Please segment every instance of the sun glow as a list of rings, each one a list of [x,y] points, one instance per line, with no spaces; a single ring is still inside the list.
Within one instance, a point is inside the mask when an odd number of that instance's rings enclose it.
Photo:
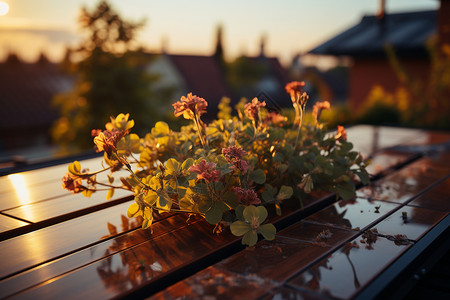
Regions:
[[[9,9],[9,5],[7,3],[0,1],[0,16],[5,15],[8,13]]]
[[[11,182],[14,188],[19,202],[18,204],[22,205],[25,217],[28,220],[33,220],[34,214],[34,212],[29,204],[32,200],[31,197],[25,178],[22,174],[10,174],[12,175],[8,175],[8,178]]]

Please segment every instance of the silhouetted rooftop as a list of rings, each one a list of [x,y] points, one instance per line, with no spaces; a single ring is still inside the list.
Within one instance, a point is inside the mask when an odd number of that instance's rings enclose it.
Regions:
[[[180,55],[172,55],[168,55],[168,56],[183,76],[186,82],[188,90],[194,94],[203,98],[209,102],[211,107],[216,107],[220,100],[224,96],[231,96],[230,92],[226,84],[224,76],[219,64],[213,56]]]
[[[363,16],[361,22],[313,49],[308,53],[323,55],[345,55],[355,57],[381,57],[385,56],[385,44],[387,43],[393,46],[397,54],[402,57],[423,57],[427,56],[426,44],[428,40],[437,31],[437,11],[421,11],[415,12],[388,14],[382,19],[372,16]]]
[[[72,79],[61,71],[57,64],[42,61],[42,62],[31,64],[18,61],[8,61],[0,64],[0,89],[1,93],[0,100],[0,127],[2,130],[18,128],[26,128],[38,126],[48,126],[58,118],[57,110],[52,107],[51,102],[54,95],[60,92],[70,89],[73,83]]]

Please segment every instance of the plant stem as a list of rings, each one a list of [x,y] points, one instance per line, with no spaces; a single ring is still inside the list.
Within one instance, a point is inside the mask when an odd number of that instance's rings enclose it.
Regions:
[[[300,117],[298,129],[297,135],[294,147],[294,151],[296,149],[298,142],[301,131],[302,122],[303,116],[303,110],[304,109],[300,108]]]
[[[197,130],[201,143],[204,149],[205,148],[206,150],[206,145],[202,135],[202,132],[200,126],[199,118],[197,114],[194,114],[195,117],[194,122],[196,124]]]
[[[108,187],[116,189],[120,189],[129,190],[120,186],[116,186],[112,185],[99,182],[95,181],[97,182],[94,183],[99,185]]]
[[[156,192],[156,190],[155,190],[146,184],[142,182],[140,178],[133,172],[130,166],[127,162],[122,160],[115,151],[113,153],[116,157],[126,168],[131,174],[138,182],[140,184],[146,188],[154,192]]]

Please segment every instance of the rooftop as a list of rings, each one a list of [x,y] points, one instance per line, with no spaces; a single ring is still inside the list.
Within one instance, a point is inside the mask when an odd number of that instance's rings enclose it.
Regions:
[[[309,51],[309,53],[321,55],[349,56],[358,58],[365,57],[383,57],[385,54],[385,45],[390,44],[396,51],[397,55],[404,57],[423,57],[427,56],[426,44],[430,37],[437,32],[437,11],[419,11],[414,12],[387,14],[382,19],[372,15],[363,17],[360,23],[348,29],[313,49]]]

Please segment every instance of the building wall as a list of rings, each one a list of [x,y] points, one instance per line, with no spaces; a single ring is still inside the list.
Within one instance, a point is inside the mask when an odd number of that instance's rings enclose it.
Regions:
[[[389,92],[394,92],[401,84],[393,68],[386,59],[355,59],[354,64],[350,71],[349,103],[351,108],[355,110],[359,110],[365,101],[371,89],[375,85],[379,85]],[[402,59],[400,62],[402,66],[411,77],[415,80],[419,80],[422,82],[426,82],[429,76],[429,70],[430,64],[428,60],[424,59]]]

